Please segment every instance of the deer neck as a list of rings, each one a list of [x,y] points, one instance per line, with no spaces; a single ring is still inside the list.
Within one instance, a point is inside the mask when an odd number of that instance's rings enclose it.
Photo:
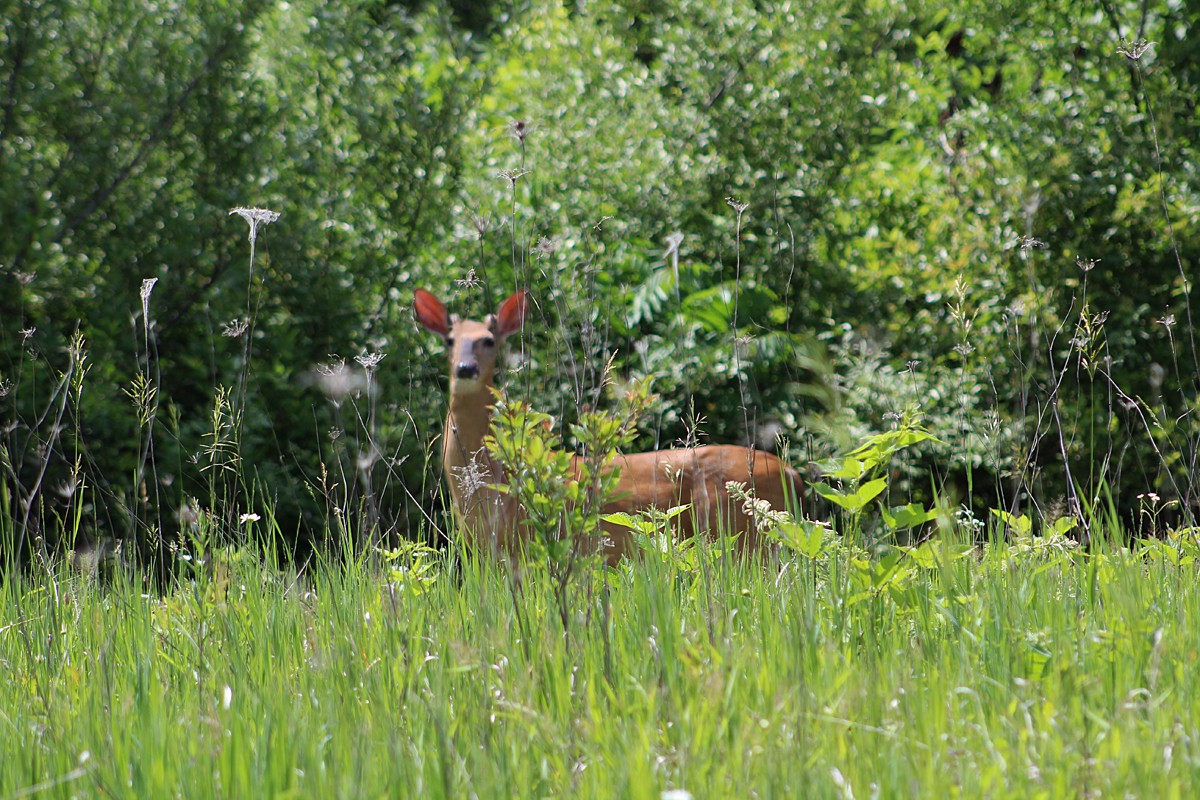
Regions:
[[[484,439],[489,433],[493,400],[488,385],[483,385],[479,390],[467,393],[451,392],[450,407],[445,426],[443,451],[445,467],[453,488],[455,481],[451,470],[464,468],[476,457],[482,464],[490,467],[492,461],[484,448]],[[494,475],[489,482],[496,482]]]

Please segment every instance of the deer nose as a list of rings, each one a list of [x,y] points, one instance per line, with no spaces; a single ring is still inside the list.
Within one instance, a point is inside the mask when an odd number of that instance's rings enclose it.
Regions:
[[[455,376],[460,379],[466,379],[470,380],[477,379],[480,373],[478,364],[472,363],[459,363],[455,370]]]

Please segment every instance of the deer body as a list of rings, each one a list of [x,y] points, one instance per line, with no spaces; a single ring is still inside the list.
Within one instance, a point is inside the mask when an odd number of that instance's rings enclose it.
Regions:
[[[461,531],[471,545],[508,553],[517,551],[523,542],[522,507],[510,496],[490,487],[503,481],[502,470],[483,445],[491,424],[496,353],[506,337],[522,328],[531,303],[527,292],[516,292],[482,323],[450,316],[442,303],[427,291],[416,290],[414,312],[419,324],[443,338],[450,355],[450,397],[442,444],[443,466]],[[603,510],[605,514],[621,511],[631,514],[653,507],[664,510],[684,504],[690,507],[674,520],[675,529],[685,535],[723,530],[739,533],[743,549],[756,549],[762,542],[753,522],[729,496],[727,481],[743,482],[776,510],[799,510],[804,486],[799,474],[773,455],[738,446],[721,445],[620,455],[611,464],[620,469],[616,491]],[[633,548],[629,529],[602,522],[606,539],[605,552],[610,563],[615,563]],[[584,460],[575,455],[573,465]]]

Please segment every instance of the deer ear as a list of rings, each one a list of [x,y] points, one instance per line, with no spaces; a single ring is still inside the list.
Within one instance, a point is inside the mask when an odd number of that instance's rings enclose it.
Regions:
[[[515,293],[505,300],[495,315],[489,318],[488,323],[490,328],[497,338],[503,339],[520,329],[523,325],[529,313],[531,305],[531,298],[529,292],[521,290]]]
[[[445,338],[449,336],[450,330],[450,319],[446,308],[434,295],[423,289],[417,289],[414,295],[413,311],[415,318],[419,324],[428,330]]]

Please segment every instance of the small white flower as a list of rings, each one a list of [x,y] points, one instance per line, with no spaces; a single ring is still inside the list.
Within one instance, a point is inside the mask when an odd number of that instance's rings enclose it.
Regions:
[[[256,513],[249,513],[241,515],[240,520],[241,523],[256,522],[262,518]]]

